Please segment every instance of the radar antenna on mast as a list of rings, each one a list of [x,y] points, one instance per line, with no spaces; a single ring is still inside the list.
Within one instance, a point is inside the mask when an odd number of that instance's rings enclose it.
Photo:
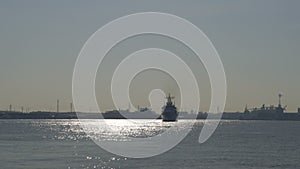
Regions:
[[[284,94],[280,93],[278,94],[279,100],[279,106],[281,106],[281,99],[283,95]]]

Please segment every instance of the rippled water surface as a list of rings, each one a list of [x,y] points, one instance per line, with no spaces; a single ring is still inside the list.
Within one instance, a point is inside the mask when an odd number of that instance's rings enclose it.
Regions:
[[[28,168],[32,169],[39,168],[107,168],[123,168],[127,169],[140,168],[146,168],[150,169],[163,168],[177,169],[188,168],[229,169],[256,169],[261,168],[265,169],[269,168],[276,169],[295,169],[300,168],[300,122],[284,121],[222,121],[214,135],[205,144],[198,144],[197,140],[202,127],[203,127],[203,121],[197,121],[189,135],[178,145],[173,149],[161,155],[144,159],[132,159],[118,156],[105,151],[99,147],[92,141],[90,137],[101,140],[127,141],[133,137],[139,137],[141,138],[154,136],[159,134],[171,127],[172,123],[163,123],[159,120],[150,121],[144,120],[140,120],[138,126],[131,125],[124,120],[109,120],[107,121],[115,132],[109,132],[104,126],[93,129],[85,133],[77,120],[0,120],[0,168]],[[102,120],[85,120],[84,123],[96,126],[105,122]],[[181,127],[184,128],[190,121],[179,121]]]

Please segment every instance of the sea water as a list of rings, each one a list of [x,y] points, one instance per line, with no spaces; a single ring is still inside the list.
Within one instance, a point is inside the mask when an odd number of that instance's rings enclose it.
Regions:
[[[22,168],[35,169],[45,168],[49,169],[94,168],[112,169],[116,168],[127,169],[141,168],[150,169],[182,169],[187,168],[220,169],[296,169],[300,168],[300,122],[292,121],[229,121],[225,120],[221,122],[216,131],[208,141],[202,144],[198,143],[199,134],[204,123],[202,120],[197,121],[188,136],[179,144],[169,151],[163,154],[149,158],[141,159],[133,159],[119,156],[106,151],[97,146],[80,126],[78,120],[33,120],[0,120],[0,169],[18,169]],[[149,124],[147,120],[142,120],[141,126],[135,127],[126,124],[126,120],[107,120],[119,131],[118,134],[110,132],[104,128],[88,134],[92,137],[99,137],[99,139],[107,140],[111,139],[119,141],[125,140],[129,137],[150,137],[161,133],[170,127],[171,123],[164,123],[159,120],[153,121]],[[105,122],[102,120],[85,120],[84,123],[93,123],[100,124]],[[182,119],[179,123],[183,126],[191,121]]]

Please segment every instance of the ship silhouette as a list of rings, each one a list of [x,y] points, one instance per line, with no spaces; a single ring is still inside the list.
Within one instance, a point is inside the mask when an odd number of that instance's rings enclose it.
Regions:
[[[175,105],[174,103],[173,105],[172,99],[176,98],[175,97],[171,97],[170,93],[168,97],[166,97],[167,101],[166,105],[163,108],[162,117],[162,121],[165,122],[173,122],[177,121],[178,115],[177,109]]]
[[[243,119],[259,119],[264,120],[271,119],[269,120],[283,119],[284,117],[284,112],[286,108],[286,106],[282,107],[281,102],[282,93],[277,96],[279,97],[279,101],[278,106],[272,106],[274,105],[269,106],[265,106],[265,104],[263,104],[260,108],[256,108],[248,109],[247,106],[245,107]]]

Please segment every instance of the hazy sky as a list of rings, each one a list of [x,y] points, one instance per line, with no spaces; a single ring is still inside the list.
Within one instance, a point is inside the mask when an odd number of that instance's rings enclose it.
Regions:
[[[0,1],[0,109],[8,109],[9,104],[13,105],[15,109],[19,110],[21,106],[28,107],[32,109],[55,110],[56,99],[61,99],[61,109],[68,110],[72,97],[71,89],[73,68],[78,54],[86,40],[100,27],[112,20],[125,15],[140,12],[162,12],[174,14],[184,18],[196,25],[208,36],[215,46],[223,62],[227,78],[228,90],[226,110],[231,111],[242,111],[246,103],[250,107],[259,106],[263,103],[268,104],[277,104],[277,95],[279,91],[284,94],[283,103],[288,105],[288,111],[295,111],[300,105],[300,80],[299,76],[300,70],[300,9],[300,1],[265,0],[233,1],[177,1],[173,0],[157,1],[94,1],[31,1]],[[209,106],[209,92],[207,92],[207,77],[199,75],[199,81],[203,83],[202,88],[204,96],[201,106],[205,111]],[[147,105],[147,100],[140,99],[142,91],[131,94],[138,100],[138,104]],[[104,102],[102,106],[110,109],[110,104]],[[139,84],[138,80],[132,85],[138,89]],[[100,74],[108,75],[106,71],[99,70]],[[106,90],[97,85],[97,91]],[[124,53],[121,45],[118,54]],[[105,95],[98,94],[98,97],[105,97]],[[137,44],[138,39],[130,45]],[[156,75],[166,79],[164,75]],[[149,44],[153,43],[149,37]],[[166,43],[157,43],[162,45]]]

